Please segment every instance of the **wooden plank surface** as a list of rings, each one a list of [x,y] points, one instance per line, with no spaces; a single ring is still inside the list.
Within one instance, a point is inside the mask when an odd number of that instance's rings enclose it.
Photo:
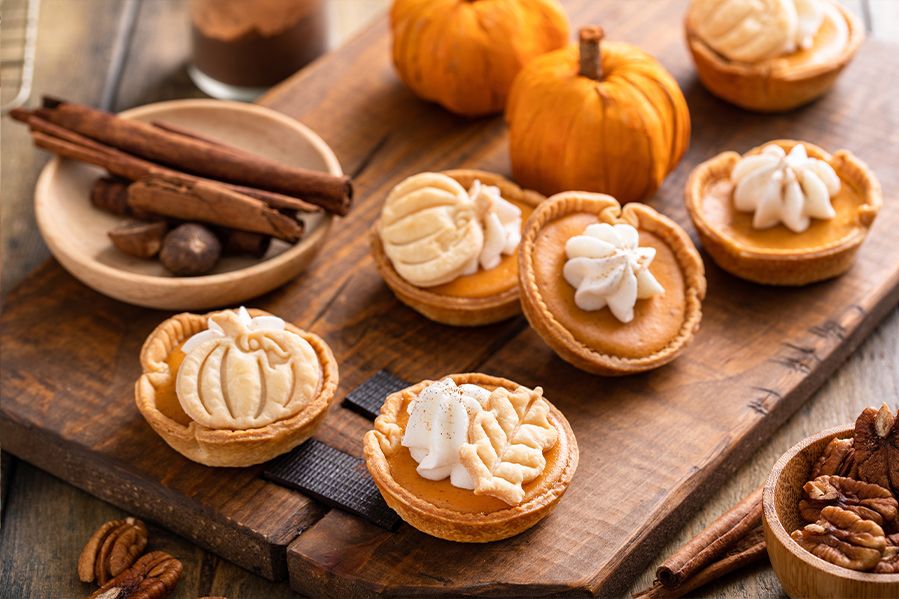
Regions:
[[[46,483],[54,480],[26,464],[20,464],[15,479],[14,490],[2,534],[2,579],[18,583],[16,596],[46,596],[52,594],[79,594],[84,588],[73,579],[69,538],[84,539],[99,521],[119,515],[118,511],[67,485]],[[861,406],[877,402],[868,396],[896,397],[899,386],[896,363],[899,316],[895,312],[886,325],[853,357],[836,378],[781,430],[771,443],[728,483],[727,487],[705,506],[681,534],[681,540],[713,519],[742,493],[754,486],[781,451],[805,434],[851,419]],[[178,598],[217,593],[234,597],[288,596],[285,585],[271,585],[236,567],[210,556],[163,530],[156,530],[153,536],[185,560],[187,570],[202,573],[196,577],[186,574],[177,594]],[[28,184],[13,187],[5,171],[8,161],[4,160],[3,244],[5,289],[28,271],[29,260],[10,261],[9,210],[17,204],[30,205],[30,188]],[[737,597],[777,594],[779,589],[770,569],[757,569],[753,577],[745,580],[735,577],[727,584],[711,589],[708,596]],[[13,128],[3,127],[3,147],[6,158],[14,154],[37,156],[26,143],[11,144],[7,135]],[[16,240],[31,238],[34,247],[41,247],[33,222],[26,221],[16,233]],[[148,86],[149,96],[142,98],[137,95],[116,105],[122,108],[154,99],[154,86]],[[26,547],[36,547],[47,559],[36,559],[43,568],[26,568],[32,554]],[[109,11],[87,11],[81,15],[70,15],[67,24],[77,23],[77,17],[102,14],[110,23]],[[58,52],[55,57],[72,73],[72,63]],[[96,66],[81,60],[79,77]],[[66,518],[63,514],[70,509],[84,517]],[[153,60],[146,60],[140,68],[152,68]],[[19,542],[11,551],[14,530]],[[39,52],[39,67],[43,61],[49,55]],[[351,4],[350,0],[335,0],[335,4]],[[37,90],[61,92],[49,86]],[[132,58],[143,54],[132,50]],[[42,517],[28,517],[39,511]],[[156,42],[153,35],[144,38]]]

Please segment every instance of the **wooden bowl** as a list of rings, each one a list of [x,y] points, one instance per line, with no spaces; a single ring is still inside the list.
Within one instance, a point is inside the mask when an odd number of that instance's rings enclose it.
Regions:
[[[303,215],[307,233],[295,246],[274,239],[267,254],[261,259],[246,257],[223,257],[210,274],[194,277],[174,277],[155,259],[144,260],[123,254],[111,245],[106,233],[125,219],[104,212],[92,206],[89,195],[92,184],[104,171],[73,160],[53,158],[42,171],[35,190],[35,211],[38,227],[52,254],[77,279],[101,293],[122,301],[146,307],[171,310],[192,310],[234,305],[269,291],[295,277],[306,268],[325,240],[333,218],[327,214]],[[198,99],[156,103],[125,111],[120,116],[145,121],[162,121],[191,130],[290,165],[343,174],[335,154],[319,136],[302,124],[278,112],[257,105]]]
[[[807,438],[797,444],[784,454],[775,465],[766,483],[763,496],[765,537],[770,561],[786,593],[792,598],[817,599],[874,599],[899,597],[899,574],[879,574],[859,572],[837,566],[817,557],[804,549],[790,537],[790,533],[805,524],[800,517],[798,507],[803,485],[808,481],[812,467],[831,439],[852,437],[853,427],[837,427]]]

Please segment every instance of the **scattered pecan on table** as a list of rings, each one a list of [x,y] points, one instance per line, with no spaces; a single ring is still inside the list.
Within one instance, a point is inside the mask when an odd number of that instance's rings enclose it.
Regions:
[[[96,582],[102,585],[132,565],[145,549],[148,541],[148,532],[143,522],[132,517],[128,517],[124,519],[108,521],[99,528],[90,538],[81,552],[77,565],[79,579],[84,582]]]
[[[143,556],[130,567],[92,593],[88,599],[162,599],[168,596],[174,589],[182,572],[182,563],[163,551],[153,551]]]

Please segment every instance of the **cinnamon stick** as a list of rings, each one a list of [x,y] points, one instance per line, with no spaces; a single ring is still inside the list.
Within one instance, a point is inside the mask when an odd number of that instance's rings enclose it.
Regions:
[[[128,203],[132,208],[180,220],[204,222],[244,231],[259,233],[294,243],[301,238],[303,231],[303,222],[273,210],[263,202],[209,181],[186,182],[163,176],[144,178],[128,187]]]
[[[352,185],[348,177],[288,166],[239,149],[191,136],[175,133],[148,123],[127,119],[85,106],[45,97],[44,107],[34,111],[38,117],[57,125],[131,154],[200,176],[301,197],[334,213],[346,215],[352,203]]]
[[[727,573],[763,558],[766,553],[762,527],[762,501],[763,487],[759,487],[681,548],[659,566],[653,586],[635,595],[634,597],[659,599],[679,597]]]
[[[181,179],[186,183],[194,181],[210,181],[208,179],[178,172],[121,151],[59,126],[37,116],[25,109],[17,108],[10,112],[10,117],[29,125],[35,145],[60,156],[88,163],[105,169],[114,175],[132,180],[158,175]],[[321,207],[311,204],[300,199],[273,192],[226,183],[220,183],[225,187],[263,201],[271,207],[276,209],[309,213],[321,211]]]
[[[156,224],[165,217],[143,212],[136,212],[128,203],[128,186],[132,183],[122,179],[109,177],[100,177],[94,183],[91,189],[91,200],[93,205],[99,209],[120,216],[129,216]],[[215,232],[221,241],[223,253],[235,255],[247,255],[257,258],[263,258],[270,248],[271,237],[262,234],[242,231],[225,227],[218,227]],[[127,232],[132,239],[139,233],[135,230],[122,228],[118,233],[120,237]],[[166,223],[170,229],[177,225],[178,221],[170,221]],[[115,235],[111,230],[109,234],[112,239]]]
[[[673,589],[664,586],[656,580],[652,586],[635,595],[635,599],[678,599],[732,572],[761,561],[768,556],[761,528],[757,528],[752,536],[757,539],[761,539],[742,548],[738,551],[728,552],[724,557],[698,572],[679,586]]]

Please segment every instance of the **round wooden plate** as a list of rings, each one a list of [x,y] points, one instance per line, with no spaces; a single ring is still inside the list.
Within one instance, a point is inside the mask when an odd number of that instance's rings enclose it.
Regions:
[[[101,211],[90,205],[89,194],[93,182],[104,173],[101,169],[72,160],[53,158],[42,171],[35,190],[35,211],[38,227],[52,254],[71,274],[96,291],[125,302],[147,307],[171,310],[203,309],[236,304],[269,291],[293,278],[306,268],[324,242],[333,218],[327,214],[302,215],[307,229],[302,241],[294,245],[274,240],[265,258],[223,257],[211,274],[194,277],[174,277],[156,260],[144,260],[125,255],[111,245],[106,233],[125,219]],[[120,116],[145,121],[163,121],[290,165],[343,174],[335,154],[320,137],[304,125],[280,113],[257,105],[199,99],[156,103],[124,111]]]

